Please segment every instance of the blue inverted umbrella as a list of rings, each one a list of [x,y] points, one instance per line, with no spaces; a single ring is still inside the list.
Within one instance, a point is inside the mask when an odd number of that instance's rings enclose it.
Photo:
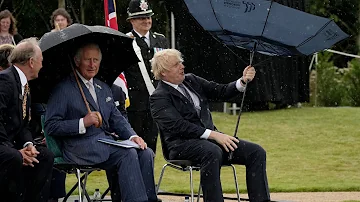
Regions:
[[[272,0],[249,0],[245,1],[239,0],[184,0],[189,11],[201,26],[215,37],[225,44],[250,50],[268,55],[277,56],[285,56],[310,55],[316,52],[329,48],[338,42],[349,36],[339,28],[333,20],[306,13],[277,3]]]
[[[216,39],[224,44],[250,50],[250,64],[251,66],[254,54],[256,52],[272,56],[291,56],[310,55],[316,52],[329,48],[338,42],[349,36],[339,28],[333,20],[306,13],[277,3],[271,0],[185,0],[184,1],[189,11],[199,24]],[[244,91],[234,135],[236,137],[241,115],[247,84]],[[230,161],[233,155],[230,154]]]

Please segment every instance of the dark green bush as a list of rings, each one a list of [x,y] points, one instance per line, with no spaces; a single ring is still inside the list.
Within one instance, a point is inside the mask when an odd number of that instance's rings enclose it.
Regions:
[[[335,66],[331,60],[332,53],[325,52],[320,54],[319,55],[319,61],[316,67],[317,71],[316,82],[316,93],[317,105],[322,106],[340,106],[345,95],[346,95],[343,82],[343,76],[344,74],[342,70]]]
[[[360,106],[360,60],[355,58],[348,63],[348,67],[344,74],[343,80],[344,82],[345,89],[347,101],[351,106]]]

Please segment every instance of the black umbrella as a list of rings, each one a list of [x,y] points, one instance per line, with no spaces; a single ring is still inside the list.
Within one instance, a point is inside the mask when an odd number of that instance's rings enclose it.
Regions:
[[[39,77],[30,83],[32,95],[32,101],[38,103],[46,103],[53,87],[72,72],[73,57],[77,48],[87,43],[95,43],[99,45],[102,53],[102,59],[100,68],[96,78],[97,78],[111,86],[114,81],[120,73],[133,64],[138,62],[138,59],[133,49],[132,45],[133,39],[118,31],[105,26],[89,26],[81,24],[74,24],[60,31],[46,33],[41,38],[39,42],[40,47],[43,53],[43,67],[39,73]]]

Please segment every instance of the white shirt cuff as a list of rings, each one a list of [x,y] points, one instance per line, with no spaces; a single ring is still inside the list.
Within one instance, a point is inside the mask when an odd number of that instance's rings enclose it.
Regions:
[[[23,148],[27,147],[29,144],[33,145],[33,143],[31,142],[26,142],[23,146]]]
[[[133,140],[131,139],[135,137],[140,137],[137,135],[134,135],[130,136],[129,140]]]
[[[209,135],[210,137],[211,130],[207,129],[206,129],[204,133],[199,137],[202,139],[208,139]]]
[[[83,119],[82,117],[79,121],[79,134],[85,134],[86,132],[86,128],[85,128]]]
[[[236,88],[239,90],[237,91],[244,92],[245,88],[245,85],[244,87],[240,80],[242,77],[236,81]]]

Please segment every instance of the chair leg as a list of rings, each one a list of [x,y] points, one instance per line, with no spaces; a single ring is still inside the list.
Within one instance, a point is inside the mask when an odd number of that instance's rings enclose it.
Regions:
[[[234,177],[235,185],[237,196],[237,198],[238,202],[240,202],[240,197],[238,183],[236,171],[235,167],[232,163],[231,166],[233,170]]]
[[[194,202],[194,198],[193,183],[193,170],[192,166],[189,166],[190,178],[190,182],[191,196],[191,202]]]
[[[82,198],[84,198],[84,196],[86,197],[87,201],[91,201],[90,197],[87,192],[86,187],[87,180],[88,176],[91,172],[85,171],[84,176],[84,182],[82,184],[83,187],[82,192],[83,190],[82,194]]]
[[[156,194],[158,194],[159,189],[161,181],[162,181],[163,176],[165,169],[169,164],[165,164],[162,168],[160,175],[159,180],[156,187]]]
[[[71,189],[69,191],[64,198],[62,202],[66,202],[68,198],[69,198],[76,189],[78,187],[78,183],[75,183]],[[81,181],[83,180],[85,176],[83,176],[85,175],[81,176],[80,181]],[[78,179],[78,176],[76,172],[75,171],[75,175]]]
[[[197,202],[200,202],[200,197],[202,190],[201,186],[201,182],[200,180],[199,186],[197,200]]]
[[[102,193],[101,199],[104,199],[106,195],[107,195],[110,190],[110,188],[109,186],[103,194]]]
[[[79,202],[83,202],[82,197],[82,191],[81,178],[81,174],[80,169],[76,168],[76,174],[78,181],[78,186],[79,198]]]

